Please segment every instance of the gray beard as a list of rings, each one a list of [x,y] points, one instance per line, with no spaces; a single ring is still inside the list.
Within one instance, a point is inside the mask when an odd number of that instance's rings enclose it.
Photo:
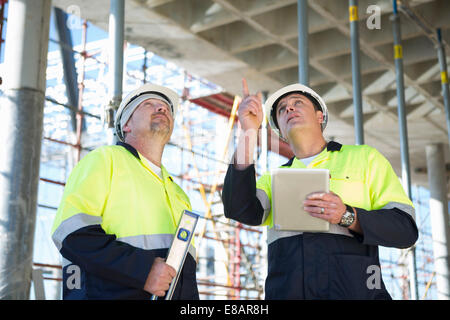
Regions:
[[[150,126],[150,131],[154,134],[165,136],[169,134],[170,133],[170,129],[169,126],[161,123],[151,123]]]

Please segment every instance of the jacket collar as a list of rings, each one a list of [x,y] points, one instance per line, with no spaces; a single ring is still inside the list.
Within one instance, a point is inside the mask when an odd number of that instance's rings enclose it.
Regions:
[[[124,142],[119,141],[115,144],[118,145],[119,145],[123,147],[129,151],[131,153],[138,159],[140,160],[140,157],[136,149],[132,146],[131,145]]]
[[[339,143],[334,141],[329,141],[331,142],[328,142],[327,146],[327,150],[328,152],[333,151],[340,151],[342,147],[342,144]]]
[[[334,141],[329,141],[327,144],[327,152],[336,151],[340,151],[342,147],[342,144],[339,143]],[[282,165],[283,166],[292,166],[293,162],[295,158],[295,156],[293,156],[288,162]]]

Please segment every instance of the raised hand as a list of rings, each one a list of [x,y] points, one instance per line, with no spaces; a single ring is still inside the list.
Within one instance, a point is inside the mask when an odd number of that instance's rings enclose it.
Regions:
[[[263,120],[262,99],[261,91],[256,94],[250,96],[247,83],[246,78],[242,79],[243,93],[243,99],[239,105],[238,114],[239,121],[243,130],[255,129],[256,131],[260,127]]]

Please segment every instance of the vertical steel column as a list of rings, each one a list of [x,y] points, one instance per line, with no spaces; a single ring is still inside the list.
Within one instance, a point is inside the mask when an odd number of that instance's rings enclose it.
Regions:
[[[4,92],[0,102],[0,112],[2,119],[0,135],[3,144],[0,156],[0,299],[28,299],[31,283],[34,235],[36,216],[42,131],[43,127],[43,112],[45,95],[47,58],[51,4],[51,0],[10,0],[9,5],[5,52]]]
[[[260,161],[260,165],[262,173],[266,172],[268,169],[268,139],[267,116],[264,112],[260,131],[261,133],[261,148]],[[262,104],[264,104],[267,99],[268,95],[268,91],[264,91],[263,93],[262,91],[262,100],[263,98]]]
[[[147,50],[144,49],[144,58],[142,67],[143,77],[143,84],[146,84],[147,67]]]
[[[400,19],[398,13],[396,0],[393,0],[393,14],[390,18],[393,27],[394,49],[394,56],[396,72],[396,90],[398,102],[398,115],[400,139],[400,144],[402,168],[402,183],[408,197],[411,199],[412,195],[411,189],[410,166],[407,126],[407,120],[405,108],[404,80],[403,59],[403,54],[401,42],[401,38]],[[410,296],[412,300],[416,300],[418,295],[418,288],[416,270],[417,270],[415,248],[413,247],[409,249],[408,259],[410,282]]]
[[[445,50],[442,41],[441,32],[440,28],[437,31],[438,45],[437,50],[438,48],[438,55],[441,73],[442,94],[443,96],[446,115],[448,138],[450,143],[450,107],[449,84],[447,68]]]
[[[76,107],[78,104],[78,95],[77,82],[78,76],[76,71],[71,32],[67,26],[67,14],[61,8],[54,7],[53,9],[57,34],[59,39],[59,44],[63,67],[64,77],[64,81],[66,88],[66,92],[68,99],[69,105]],[[72,124],[73,131],[76,132],[76,112],[71,110]]]
[[[430,194],[429,206],[431,222],[433,247],[434,263],[436,275],[437,297],[441,300],[446,300],[450,299],[450,275],[449,271],[450,259],[450,254],[449,241],[450,239],[448,209],[447,186],[447,178],[445,164],[443,144],[439,144],[427,145],[426,150],[427,165]]]
[[[358,29],[359,25],[358,16],[358,0],[349,0],[349,15],[351,38],[351,50],[352,72],[353,97],[354,109],[355,141],[358,146],[364,144],[363,118],[362,105],[361,82],[360,59],[359,31]]]
[[[111,101],[107,109],[107,115],[106,119],[109,130],[109,143],[114,144],[117,139],[114,134],[114,115],[118,108],[122,99],[123,69],[124,60],[123,56],[124,36],[124,20],[125,0],[111,0],[110,4],[109,27],[109,32],[110,50],[109,54],[110,94]]]
[[[307,20],[308,7],[307,0],[298,0],[297,3],[298,25],[298,65],[299,83],[309,86],[309,57],[308,34],[308,18]]]

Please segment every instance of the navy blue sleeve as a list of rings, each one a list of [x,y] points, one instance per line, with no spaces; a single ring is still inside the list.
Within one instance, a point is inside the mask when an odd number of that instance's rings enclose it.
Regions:
[[[393,247],[402,249],[411,247],[418,240],[418,229],[414,220],[411,215],[395,207],[391,209],[384,209],[368,211],[360,208],[355,208],[357,211],[358,220],[363,231],[363,235],[351,232],[361,243],[368,245],[378,245],[388,247]]]
[[[256,196],[256,182],[255,169],[253,164],[243,170],[238,170],[230,163],[224,181],[224,185],[222,195],[222,199],[224,207],[224,212],[226,217],[248,225],[256,226],[261,224],[264,213],[264,210],[260,202]]]
[[[71,233],[64,239],[60,253],[66,258],[86,271],[95,275],[118,283],[125,286],[143,289],[147,278],[154,260],[156,257],[154,252],[135,247],[123,242],[116,240],[115,235],[106,234],[100,225],[92,225],[78,229]]]

